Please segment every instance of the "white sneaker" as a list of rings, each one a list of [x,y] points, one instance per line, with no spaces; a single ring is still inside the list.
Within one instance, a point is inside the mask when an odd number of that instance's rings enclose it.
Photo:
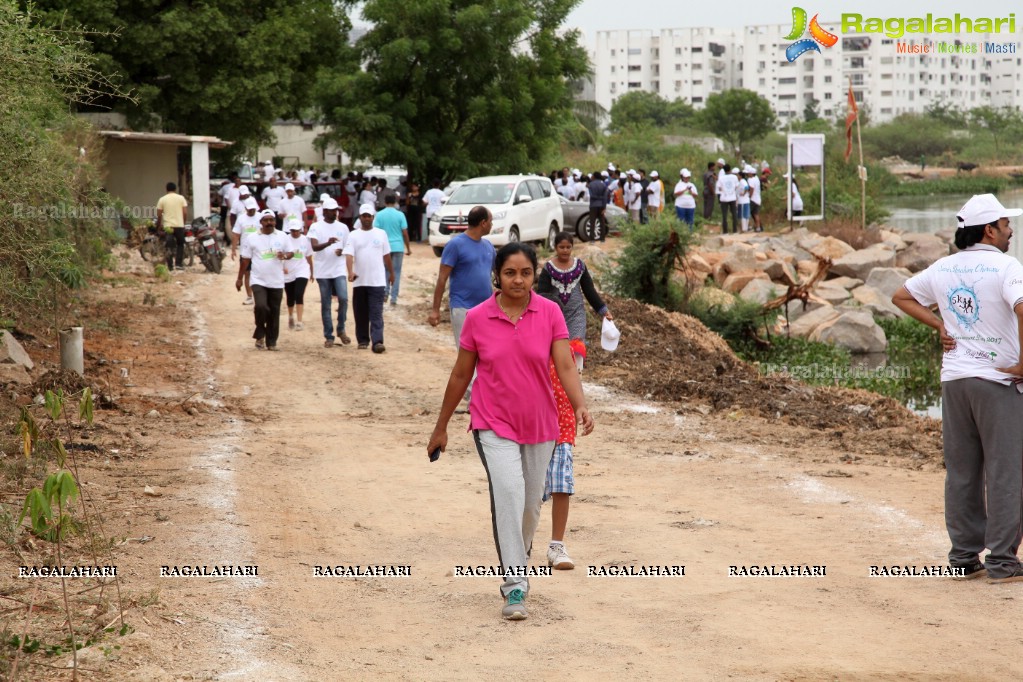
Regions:
[[[254,305],[254,301],[252,297],[250,296],[251,297],[247,297],[245,301],[243,301],[243,305]]]
[[[295,327],[295,331],[299,331],[303,330],[304,327],[303,322],[296,322]]]
[[[574,568],[574,563],[567,553],[563,543],[551,543],[548,548],[547,555],[549,566],[557,570],[568,570]]]

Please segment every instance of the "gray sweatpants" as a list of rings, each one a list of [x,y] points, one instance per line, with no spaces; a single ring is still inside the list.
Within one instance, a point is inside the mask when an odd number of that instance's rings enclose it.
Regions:
[[[528,566],[533,537],[539,521],[546,474],[555,445],[554,441],[525,445],[497,436],[492,430],[478,430],[473,432],[477,449],[488,476],[490,494],[493,530],[500,565],[505,569],[516,570]],[[528,578],[523,576],[506,576],[500,590],[505,598],[513,589],[519,589],[528,594]]]
[[[456,349],[460,349],[460,334],[469,308],[450,308],[450,316]],[[473,376],[463,398],[466,403],[470,401],[473,383],[476,378],[476,371],[474,370]]]
[[[946,471],[945,494],[945,519],[952,546],[949,556],[950,564],[961,566],[974,562],[985,547],[991,551],[985,560],[989,578],[1008,577],[1021,564],[1016,554],[1023,537],[1023,395],[1014,387],[976,378],[942,382],[942,429]]]

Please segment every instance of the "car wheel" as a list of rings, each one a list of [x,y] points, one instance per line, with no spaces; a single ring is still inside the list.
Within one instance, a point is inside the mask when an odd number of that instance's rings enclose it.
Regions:
[[[559,232],[558,225],[556,221],[551,223],[547,240],[546,245],[549,250],[553,252],[555,249],[555,244],[556,238]]]
[[[582,215],[578,220],[576,226],[576,233],[581,242],[586,242],[590,240],[587,222],[589,217],[588,213]]]
[[[508,237],[508,242],[511,243],[520,241],[520,236],[519,229],[514,226],[509,230]]]
[[[433,251],[436,257],[441,257],[443,253],[443,247],[433,246]]]

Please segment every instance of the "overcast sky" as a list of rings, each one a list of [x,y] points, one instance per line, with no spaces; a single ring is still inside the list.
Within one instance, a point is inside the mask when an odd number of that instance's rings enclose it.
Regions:
[[[735,2],[676,0],[583,0],[566,22],[567,26],[583,29],[587,46],[593,47],[597,31],[620,29],[650,29],[696,27],[740,28],[745,25],[791,23],[791,6],[801,6],[812,17],[814,13],[821,12],[821,19],[840,19],[842,13],[858,13],[866,17],[901,17],[924,16],[929,12],[936,16],[953,16],[957,12],[966,17],[976,18],[983,17],[991,18],[1008,17],[1010,12],[1016,13],[1017,32],[1023,31],[1023,6],[1012,2],[988,0],[861,0],[836,3],[830,0],[791,0],[787,1],[743,0]]]

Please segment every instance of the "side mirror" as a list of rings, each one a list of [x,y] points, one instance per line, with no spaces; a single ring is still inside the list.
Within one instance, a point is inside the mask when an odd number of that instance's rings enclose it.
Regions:
[[[448,196],[444,196],[441,200],[442,204],[446,204],[449,200],[450,197]]]
[[[531,196],[527,194],[520,194],[517,198],[515,203],[518,204],[525,203],[531,201]]]

